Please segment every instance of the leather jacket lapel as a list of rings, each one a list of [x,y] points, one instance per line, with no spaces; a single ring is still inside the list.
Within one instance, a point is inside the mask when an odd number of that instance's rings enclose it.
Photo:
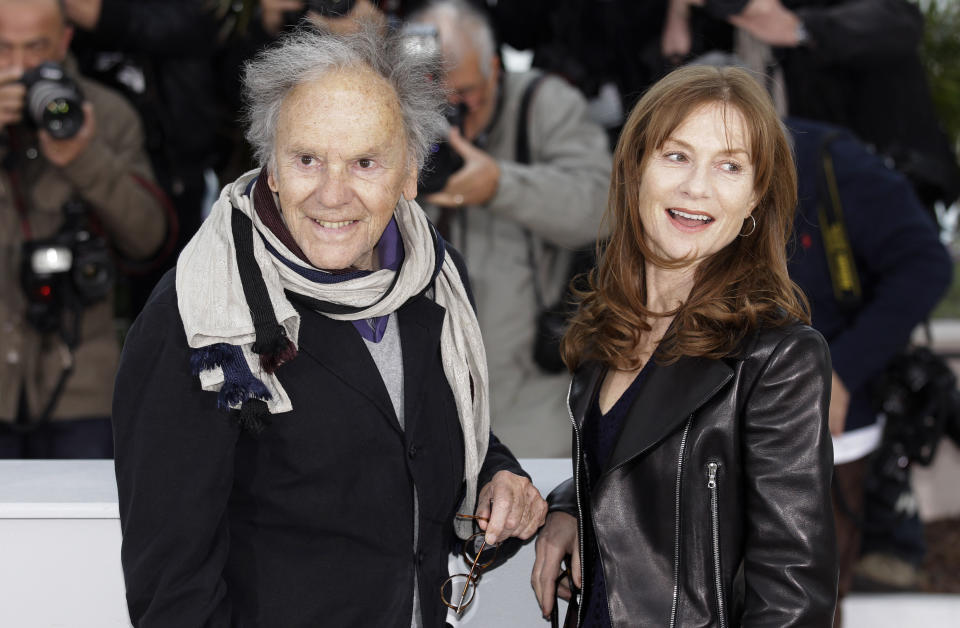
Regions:
[[[682,357],[676,363],[669,365],[654,365],[645,382],[641,383],[636,400],[629,410],[623,429],[613,451],[607,471],[614,469],[658,443],[674,431],[694,412],[720,390],[733,377],[733,370],[724,361],[704,358]]]
[[[596,395],[606,369],[604,365],[598,362],[591,362],[584,365],[573,377],[568,395],[568,408],[572,413],[578,429],[582,428],[583,422],[592,401]]]

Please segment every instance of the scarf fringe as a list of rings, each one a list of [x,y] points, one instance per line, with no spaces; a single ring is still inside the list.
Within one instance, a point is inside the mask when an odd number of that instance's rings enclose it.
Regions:
[[[297,350],[294,344],[287,338],[283,326],[274,323],[269,330],[257,328],[256,339],[251,348],[252,351],[260,356],[260,366],[268,373],[272,374],[281,365],[297,357]]]
[[[219,343],[195,349],[190,350],[190,362],[192,375],[198,376],[202,370],[210,370],[228,364],[235,358],[234,352],[229,344],[225,343]]]
[[[250,398],[244,402],[239,410],[233,413],[240,429],[254,436],[261,434],[265,428],[271,424],[270,415],[266,402],[256,398]]]

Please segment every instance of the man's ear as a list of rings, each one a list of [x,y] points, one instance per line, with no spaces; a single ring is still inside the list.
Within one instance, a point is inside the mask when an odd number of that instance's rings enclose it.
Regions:
[[[274,168],[268,167],[267,181],[269,189],[274,193],[278,193],[278,187],[274,173]]]
[[[65,25],[63,29],[61,38],[57,45],[56,50],[57,59],[61,61],[65,60],[69,50],[69,46],[72,40],[74,33],[73,25]]]
[[[406,200],[411,201],[416,198],[418,191],[417,186],[419,170],[416,166],[411,164],[409,173],[403,183],[402,190],[402,195]]]

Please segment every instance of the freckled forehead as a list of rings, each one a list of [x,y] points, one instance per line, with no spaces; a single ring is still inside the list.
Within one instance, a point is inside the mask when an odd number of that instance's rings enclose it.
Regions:
[[[326,134],[350,138],[358,142],[365,141],[379,143],[391,141],[403,133],[402,116],[396,95],[389,83],[371,70],[364,68],[349,68],[329,72],[314,80],[303,83],[294,88],[286,98],[281,108],[278,135],[289,136],[321,130]]]

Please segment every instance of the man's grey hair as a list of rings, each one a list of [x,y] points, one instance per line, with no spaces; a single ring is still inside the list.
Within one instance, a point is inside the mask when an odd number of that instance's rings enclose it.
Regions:
[[[441,42],[445,66],[448,70],[459,66],[467,54],[471,50],[477,54],[481,73],[485,78],[489,78],[492,67],[492,60],[497,51],[492,27],[486,15],[476,8],[463,0],[436,0],[425,7],[413,13],[407,20],[412,23],[428,23],[437,27]]]
[[[401,35],[394,33],[384,35],[376,24],[361,24],[359,32],[339,36],[305,24],[283,37],[244,66],[243,91],[245,103],[246,137],[254,151],[254,156],[259,165],[273,169],[276,134],[280,111],[285,98],[298,85],[318,79],[329,72],[353,68],[367,68],[383,78],[393,89],[399,104],[408,151],[418,169],[422,169],[431,145],[446,132],[447,124],[441,112],[445,102],[443,88],[435,79],[440,69],[440,57],[406,53]]]

